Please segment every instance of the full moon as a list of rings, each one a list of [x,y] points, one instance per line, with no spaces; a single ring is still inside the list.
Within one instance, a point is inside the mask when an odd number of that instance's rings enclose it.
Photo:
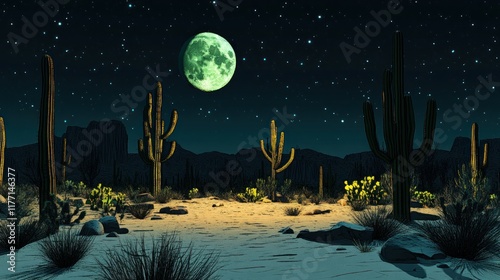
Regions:
[[[231,79],[236,69],[236,58],[234,50],[228,41],[222,37],[216,34],[208,32],[204,32],[193,37],[185,43],[182,52],[181,50],[183,69],[184,73],[188,81],[195,87],[202,91],[209,92],[218,90],[227,85]]]

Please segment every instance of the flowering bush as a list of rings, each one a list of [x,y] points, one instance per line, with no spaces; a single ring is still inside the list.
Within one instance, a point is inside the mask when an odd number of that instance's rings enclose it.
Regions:
[[[356,179],[350,186],[347,180],[343,183],[347,186],[345,186],[346,194],[349,201],[363,201],[370,204],[375,205],[379,204],[383,200],[387,199],[388,195],[386,191],[382,188],[380,182],[375,180],[375,176],[365,176],[363,180],[360,180],[360,185]]]
[[[421,203],[425,206],[428,207],[435,207],[436,196],[433,194],[427,191],[421,192],[423,191],[415,191],[413,194],[417,201]]]
[[[200,194],[198,188],[192,188],[189,192],[188,196],[189,196],[190,199],[197,198],[201,197],[200,196]]]
[[[248,188],[247,186],[245,193],[238,193],[237,195],[237,199],[243,202],[255,202],[259,200],[265,196],[255,188]]]

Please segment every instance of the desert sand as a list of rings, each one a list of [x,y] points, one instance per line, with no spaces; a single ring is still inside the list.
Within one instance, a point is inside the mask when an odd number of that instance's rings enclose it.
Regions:
[[[133,218],[130,214],[126,214],[120,225],[130,230],[129,234],[124,234],[116,238],[97,236],[91,254],[79,262],[71,269],[54,274],[47,274],[45,279],[97,279],[98,268],[95,259],[102,259],[108,249],[117,249],[120,245],[120,241],[135,238],[176,231],[186,245],[191,241],[194,248],[215,249],[220,253],[219,263],[221,267],[217,273],[221,279],[299,279],[491,279],[497,279],[495,275],[487,273],[477,278],[466,272],[461,276],[450,268],[439,268],[437,264],[451,264],[452,259],[437,261],[423,261],[418,264],[394,264],[383,262],[379,256],[381,243],[372,252],[361,253],[354,246],[338,246],[307,241],[296,237],[298,232],[303,229],[316,230],[328,229],[334,224],[341,221],[353,222],[351,207],[334,204],[309,205],[301,206],[296,203],[242,203],[211,198],[200,198],[191,200],[174,200],[165,204],[155,204],[154,212],[165,206],[185,206],[190,212],[186,215],[172,215],[153,213],[162,216],[163,220],[153,220],[149,217],[143,220]],[[16,273],[7,271],[6,256],[3,257],[0,273],[0,279],[42,279],[40,272],[44,262],[37,251],[38,241],[19,250],[16,255]],[[292,206],[300,206],[303,212],[298,216],[285,216],[284,209]],[[438,214],[437,209],[420,208],[411,210],[431,214]],[[96,212],[86,209],[88,214],[83,222],[101,216]],[[317,209],[332,211],[329,213],[318,215],[304,215]],[[295,234],[282,234],[277,231],[288,226],[294,230]],[[211,207],[217,203],[223,203],[221,207]],[[339,247],[346,249],[338,251]]]

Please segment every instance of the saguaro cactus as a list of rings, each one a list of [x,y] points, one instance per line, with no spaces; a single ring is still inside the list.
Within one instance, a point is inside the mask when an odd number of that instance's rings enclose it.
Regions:
[[[428,101],[424,123],[423,140],[417,153],[413,155],[413,140],[415,128],[414,114],[411,96],[404,96],[403,63],[403,35],[398,31],[394,36],[393,64],[394,78],[390,70],[385,71],[383,81],[382,103],[383,107],[383,133],[386,145],[388,151],[381,151],[377,138],[375,121],[372,104],[366,100],[363,105],[363,110],[366,136],[371,149],[374,154],[391,166],[392,173],[391,180],[393,188],[393,217],[399,221],[410,222],[410,191],[411,179],[409,171],[413,169],[412,162],[416,160],[415,158],[427,155],[431,152],[436,122],[436,103],[433,99]]]
[[[472,184],[475,188],[478,180],[480,180],[485,174],[485,169],[488,163],[488,145],[486,142],[484,145],[483,156],[483,160],[480,166],[479,161],[479,155],[478,151],[479,146],[478,133],[478,124],[473,122],[471,129],[471,156],[470,160],[471,170],[471,178]],[[476,196],[476,193],[473,193],[474,197]]]
[[[290,157],[287,163],[280,167],[279,166],[281,162],[284,146],[284,140],[285,136],[283,131],[282,133],[281,131],[279,144],[278,149],[276,149],[277,139],[277,128],[274,120],[271,120],[270,129],[271,136],[270,149],[266,150],[263,140],[260,140],[260,147],[263,153],[266,158],[271,164],[271,177],[274,182],[276,178],[276,174],[281,172],[285,170],[291,164],[294,159],[294,155],[295,151],[294,148],[291,148]],[[272,194],[272,200],[274,201],[276,197],[276,190],[274,190]]]
[[[319,168],[319,197],[323,198],[323,168],[321,165]]]
[[[170,124],[168,131],[164,132],[164,122],[161,118],[162,108],[162,87],[160,82],[158,82],[156,92],[156,103],[155,118],[152,117],[152,110],[153,106],[152,93],[148,93],[148,102],[144,109],[143,116],[143,139],[139,139],[138,144],[138,152],[144,162],[151,165],[152,179],[151,192],[154,197],[161,191],[161,163],[169,159],[174,153],[176,147],[176,143],[174,140],[171,145],[170,152],[166,155],[162,157],[163,147],[163,141],[169,137],[173,132],[177,123],[178,115],[176,110],[173,110],[171,115]]]
[[[39,165],[41,182],[39,188],[39,208],[41,213],[46,201],[50,201],[51,197],[51,194],[56,195],[57,194],[56,187],[57,182],[55,160],[54,129],[54,109],[55,91],[54,66],[52,58],[48,55],[44,55],[41,65],[42,75],[42,92],[40,110],[38,137]]]
[[[71,162],[71,154],[67,155],[67,141],[65,137],[64,137],[62,141],[62,148],[61,167],[61,183],[64,184],[66,180],[66,166],[69,166]]]

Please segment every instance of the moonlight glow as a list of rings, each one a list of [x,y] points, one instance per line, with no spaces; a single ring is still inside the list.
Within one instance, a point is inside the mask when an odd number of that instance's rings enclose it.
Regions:
[[[190,40],[185,50],[183,57],[184,73],[189,82],[198,89],[208,92],[215,91],[220,89],[229,83],[235,71],[236,65],[236,57],[233,49],[229,42],[222,37],[213,33],[205,32],[197,35]]]

